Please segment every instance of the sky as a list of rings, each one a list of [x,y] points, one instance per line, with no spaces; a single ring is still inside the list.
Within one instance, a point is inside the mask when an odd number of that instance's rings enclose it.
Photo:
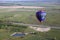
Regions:
[[[52,1],[50,2],[55,1],[59,1],[60,3],[60,0],[0,0],[1,1]]]
[[[37,0],[0,0],[1,1],[39,1]]]

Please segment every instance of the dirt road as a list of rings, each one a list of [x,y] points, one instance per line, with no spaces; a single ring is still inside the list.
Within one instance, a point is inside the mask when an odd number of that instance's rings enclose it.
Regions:
[[[45,7],[41,7],[33,6],[0,6],[0,8],[43,8]]]

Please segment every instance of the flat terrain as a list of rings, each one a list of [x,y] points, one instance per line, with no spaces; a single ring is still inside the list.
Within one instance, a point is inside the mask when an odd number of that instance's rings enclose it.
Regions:
[[[49,7],[44,9],[46,9],[46,12],[47,12],[47,16],[46,16],[46,19],[44,23],[40,24],[40,22],[37,19],[36,17],[35,14],[37,10],[40,10],[41,8],[24,8],[24,7],[23,8],[18,7],[17,8],[15,7],[14,8],[12,7],[12,8],[10,8],[8,7],[6,8],[6,5],[5,8],[0,6],[0,40],[49,40],[50,38],[56,38],[56,40],[60,40],[60,35],[59,34],[60,34],[60,29],[55,29],[53,28],[49,32],[38,32],[28,27],[28,26],[23,26],[23,25],[21,25],[19,26],[19,25],[11,25],[10,24],[8,25],[6,23],[8,23],[8,22],[22,23],[22,24],[34,24],[34,25],[36,24],[36,25],[38,24],[38,25],[48,25],[48,26],[51,26],[51,27],[54,26],[54,27],[60,27],[60,7],[57,6],[56,7]],[[28,32],[29,33],[29,32],[36,32],[35,36],[34,34],[32,35],[32,34],[30,34],[26,36],[24,38],[20,38],[20,37],[12,37],[10,36],[12,33],[14,33],[14,32]],[[3,21],[3,23],[1,21]],[[5,23],[5,22],[7,22]]]
[[[39,24],[40,26],[40,24],[35,15],[36,11],[44,8],[42,7],[38,7],[34,8],[34,6],[28,7],[29,6],[24,6],[27,8],[19,8],[21,7],[25,7],[23,6],[14,6],[6,7],[5,5],[5,9],[3,5],[3,7],[0,6],[1,7],[0,12],[0,20],[13,21],[22,23],[33,24]],[[47,14],[46,19],[44,23],[41,24],[52,26],[60,26],[60,20],[59,22],[60,18],[59,20],[60,15],[60,11],[59,13],[60,9],[57,5],[56,7],[46,8],[45,7]]]
[[[32,6],[0,6],[0,8],[44,8],[44,7]]]

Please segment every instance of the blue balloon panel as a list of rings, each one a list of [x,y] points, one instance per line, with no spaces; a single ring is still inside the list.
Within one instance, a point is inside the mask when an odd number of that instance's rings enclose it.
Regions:
[[[42,11],[38,11],[37,13],[36,11],[36,16],[37,18],[40,22],[45,20],[46,12]]]

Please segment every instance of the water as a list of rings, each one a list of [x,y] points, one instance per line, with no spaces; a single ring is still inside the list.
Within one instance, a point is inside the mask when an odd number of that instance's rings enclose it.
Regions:
[[[20,34],[17,33],[11,36],[18,36],[22,37],[26,35],[22,33]]]

